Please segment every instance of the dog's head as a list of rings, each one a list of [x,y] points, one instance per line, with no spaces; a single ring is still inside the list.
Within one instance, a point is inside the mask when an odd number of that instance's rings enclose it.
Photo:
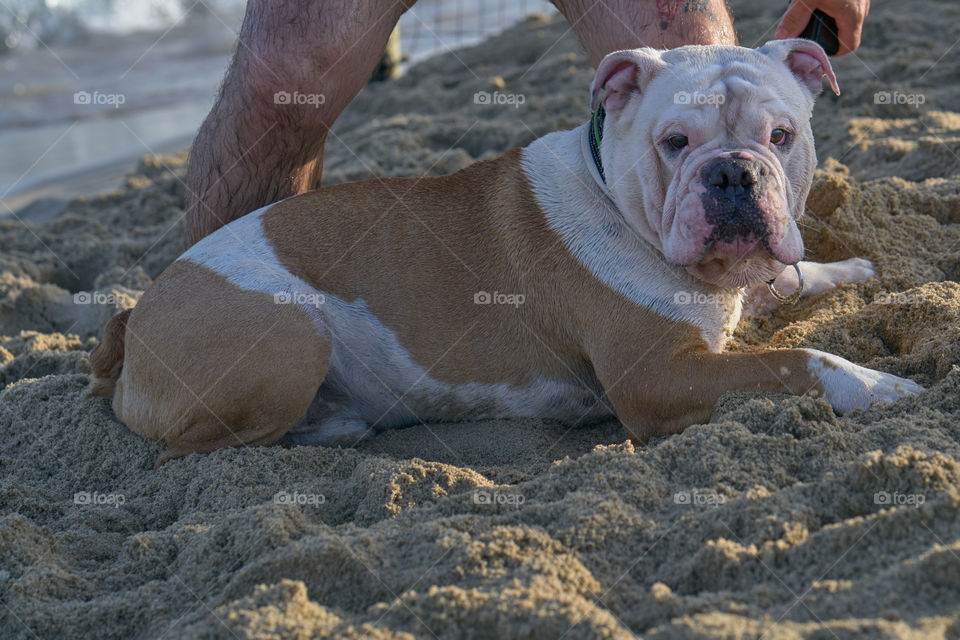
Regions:
[[[602,105],[606,113],[600,152],[608,187],[629,225],[661,251],[669,262],[686,267],[694,276],[721,287],[743,286],[775,277],[787,265],[800,261],[804,248],[796,220],[802,215],[816,162],[810,120],[815,96],[820,92],[822,76],[827,76],[835,92],[839,92],[830,63],[819,45],[804,39],[772,41],[758,49],[729,46],[687,46],[665,52],[647,48],[610,53],[599,65],[591,90],[592,108]]]

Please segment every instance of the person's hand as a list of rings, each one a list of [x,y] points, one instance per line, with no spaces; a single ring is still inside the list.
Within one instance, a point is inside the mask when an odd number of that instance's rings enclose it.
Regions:
[[[870,0],[793,0],[779,23],[775,35],[776,40],[797,37],[804,29],[812,16],[814,10],[818,9],[833,18],[837,24],[839,47],[837,56],[842,56],[855,50],[860,45],[862,26],[869,9]]]

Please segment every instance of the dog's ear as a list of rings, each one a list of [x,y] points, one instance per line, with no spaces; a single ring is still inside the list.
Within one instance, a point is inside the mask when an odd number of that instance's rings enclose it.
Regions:
[[[601,103],[606,111],[615,111],[625,106],[632,93],[641,91],[657,71],[664,66],[659,51],[651,48],[641,48],[639,49],[617,51],[609,54],[600,62],[591,86],[591,111],[595,110]]]
[[[783,63],[788,67],[800,83],[811,92],[812,96],[816,96],[822,91],[822,77],[826,76],[834,93],[840,96],[840,91],[832,67],[826,54],[820,45],[811,40],[799,38],[770,41],[763,46],[758,51]]]

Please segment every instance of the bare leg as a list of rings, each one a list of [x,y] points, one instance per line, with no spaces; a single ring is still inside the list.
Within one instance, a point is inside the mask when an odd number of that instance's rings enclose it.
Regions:
[[[553,0],[559,11],[567,18],[595,68],[610,51],[647,46],[660,49],[667,49],[690,44],[736,44],[732,21],[724,0],[600,0]]]
[[[323,146],[328,128],[369,78],[399,17],[416,0],[249,0],[237,48],[216,103],[200,129],[192,147],[187,175],[187,242],[188,246],[230,221],[277,200],[313,188],[321,176]]]

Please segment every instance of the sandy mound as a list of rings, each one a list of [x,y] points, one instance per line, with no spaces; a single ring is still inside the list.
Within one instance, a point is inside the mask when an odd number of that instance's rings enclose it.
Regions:
[[[53,221],[0,227],[0,459],[0,637],[626,638],[642,633],[645,637],[898,638],[960,637],[960,334],[960,114],[945,110],[960,97],[956,60],[933,65],[954,42],[958,7],[950,2],[912,2],[910,16],[901,15],[902,2],[876,2],[860,56],[836,64],[844,96],[821,101],[815,121],[822,161],[804,231],[812,259],[830,260],[863,255],[877,264],[879,276],[743,324],[734,347],[807,346],[829,350],[860,363],[913,378],[930,388],[917,398],[839,418],[819,399],[728,393],[709,423],[635,449],[614,422],[573,432],[539,421],[432,425],[384,434],[356,449],[256,447],[192,457],[150,470],[159,446],[131,434],[114,419],[106,402],[83,400],[87,352],[112,311],[128,305],[181,252],[184,157],[144,161],[115,194],[69,204]],[[427,61],[391,85],[368,88],[338,124],[328,151],[328,183],[379,175],[441,174],[583,120],[590,68],[564,24],[533,21],[476,48]],[[743,44],[752,44],[775,19],[780,3],[734,2]],[[527,97],[519,109],[474,104],[473,92],[498,88]],[[875,91],[923,92],[921,106],[873,103]]]

